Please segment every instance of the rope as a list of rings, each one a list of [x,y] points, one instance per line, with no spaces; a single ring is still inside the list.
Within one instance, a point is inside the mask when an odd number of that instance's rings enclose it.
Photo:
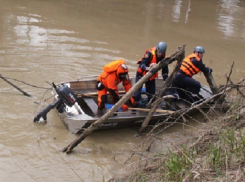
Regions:
[[[26,96],[31,97],[31,95],[21,89],[9,81],[4,77],[0,74],[0,78],[1,78],[9,84],[21,92]]]
[[[25,82],[17,79],[6,77],[2,77],[4,76],[0,75],[1,78],[3,78],[12,80],[23,83],[23,84],[36,88],[47,89],[51,89],[49,88],[36,86]]]

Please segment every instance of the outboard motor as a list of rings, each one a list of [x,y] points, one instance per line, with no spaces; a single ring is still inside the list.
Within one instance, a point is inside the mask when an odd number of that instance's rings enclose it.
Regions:
[[[53,103],[49,105],[45,108],[34,118],[33,122],[39,122],[42,120],[40,119],[46,120],[47,118],[47,113],[52,109],[57,106],[60,113],[62,108],[62,111],[65,107],[65,105],[72,107],[75,103],[77,99],[76,95],[67,85],[63,85],[60,87],[58,89],[54,83],[52,83],[54,88],[55,89],[58,96],[57,100]]]

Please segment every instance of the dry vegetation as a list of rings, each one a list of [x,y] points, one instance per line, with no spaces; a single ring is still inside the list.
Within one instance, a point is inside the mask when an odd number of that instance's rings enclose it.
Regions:
[[[159,129],[159,126],[154,126],[152,130],[148,133],[148,138],[132,150],[131,156],[125,161],[125,168],[106,181],[135,181],[139,182],[144,181],[181,181],[185,182],[190,181],[231,181],[238,182],[245,181],[245,107],[245,90],[243,80],[235,84],[227,76],[227,84],[219,88],[220,92],[225,98],[225,104],[223,103],[221,108],[216,105],[210,106],[209,112],[199,112],[203,114],[205,122],[205,130],[189,137],[188,141],[172,144],[167,151],[159,152],[149,156],[149,152],[154,142],[156,142],[157,138],[161,138],[163,131],[172,125],[177,123],[180,124],[179,121],[166,124]],[[181,116],[184,121],[181,124],[186,127],[189,123],[189,119],[185,116]],[[137,156],[142,156],[136,161],[134,157]],[[142,152],[142,146],[147,146]]]

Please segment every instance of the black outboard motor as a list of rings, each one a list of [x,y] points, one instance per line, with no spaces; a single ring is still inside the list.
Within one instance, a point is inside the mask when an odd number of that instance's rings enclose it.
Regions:
[[[72,107],[75,103],[77,99],[76,95],[67,85],[63,85],[60,87],[58,89],[54,83],[52,83],[55,90],[58,95],[58,99],[53,103],[49,105],[45,108],[34,118],[33,122],[40,122],[40,119],[46,120],[47,118],[47,113],[52,109],[57,106],[60,113],[61,111],[62,113],[61,109],[64,109],[65,105]]]

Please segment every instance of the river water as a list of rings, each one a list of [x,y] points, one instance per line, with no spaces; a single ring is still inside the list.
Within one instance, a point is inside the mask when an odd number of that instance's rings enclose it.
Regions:
[[[130,75],[134,77],[137,66],[136,61],[142,57],[145,50],[155,46],[160,41],[165,41],[168,45],[167,55],[174,53],[178,46],[186,45],[186,54],[190,54],[197,45],[203,46],[206,51],[203,59],[205,64],[213,69],[213,74],[217,85],[226,83],[225,75],[229,74],[233,61],[235,64],[232,72],[231,79],[236,82],[245,76],[245,0],[211,0],[207,1],[189,0],[146,0],[142,1],[132,0],[82,0],[0,0],[0,74],[5,77],[17,79],[22,81],[9,80],[33,96],[31,98],[24,96],[5,81],[0,80],[0,181],[24,181],[28,182],[39,181],[101,181],[120,171],[125,161],[130,155],[130,151],[142,141],[145,137],[135,137],[138,128],[130,128],[111,131],[94,132],[75,148],[73,153],[69,155],[59,152],[77,137],[69,133],[54,111],[49,112],[47,124],[41,125],[34,124],[32,121],[35,115],[40,109],[37,105],[44,95],[45,89],[52,87],[46,82],[59,82],[76,79],[83,76],[96,75],[101,74],[103,65],[118,58],[124,58],[129,68]],[[177,142],[183,138],[183,128],[178,126],[170,128],[163,134],[160,148],[165,146],[169,142]],[[203,75],[198,75],[194,77],[202,83],[206,83]],[[26,85],[22,82],[37,86],[41,88]],[[154,152],[159,149],[151,148]],[[169,68],[172,70],[174,63]]]

